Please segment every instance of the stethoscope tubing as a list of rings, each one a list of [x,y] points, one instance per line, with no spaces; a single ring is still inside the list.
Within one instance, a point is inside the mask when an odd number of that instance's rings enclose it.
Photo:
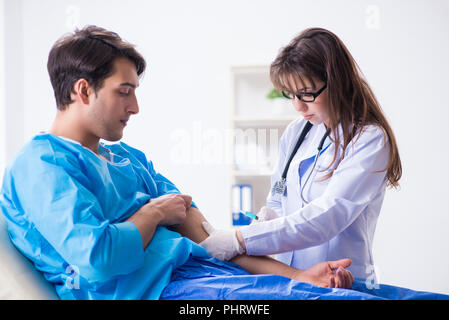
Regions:
[[[301,196],[302,201],[306,204],[310,203],[304,198],[303,194],[305,187],[307,184],[316,166],[317,161],[320,155],[324,143],[326,139],[330,133],[331,129],[329,128],[328,128],[323,136],[317,149],[318,151],[315,157],[315,159],[312,168],[309,173],[307,178],[304,184],[301,188],[300,196]]]
[[[286,194],[286,177],[292,160],[303,141],[313,125],[309,122],[307,122],[303,129],[293,150],[285,166],[280,180],[275,183],[272,189],[272,195],[278,193],[285,196]],[[311,174],[315,168],[316,164],[324,143],[330,133],[332,129],[328,128],[322,138],[318,146],[318,152],[316,156],[315,155],[315,160],[311,171],[308,176],[304,185],[301,189],[301,198],[305,203],[309,203],[303,196],[303,191],[305,186],[310,178]]]

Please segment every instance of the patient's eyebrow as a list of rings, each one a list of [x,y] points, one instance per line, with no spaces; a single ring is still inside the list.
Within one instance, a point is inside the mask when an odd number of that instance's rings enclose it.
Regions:
[[[125,83],[121,83],[120,86],[127,86],[131,87],[135,89],[135,88],[138,86],[132,83],[126,82]]]

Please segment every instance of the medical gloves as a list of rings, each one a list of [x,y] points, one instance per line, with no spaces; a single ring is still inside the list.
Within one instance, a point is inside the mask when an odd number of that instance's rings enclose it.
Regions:
[[[276,211],[275,211],[272,209],[265,206],[263,206],[257,214],[258,219],[252,219],[251,224],[253,224],[271,220],[278,218],[279,216]]]
[[[244,252],[237,239],[236,234],[236,230],[215,229],[212,225],[205,221],[201,224],[203,228],[210,236],[200,243],[201,246],[204,247],[209,254],[221,260],[229,260],[238,255]]]

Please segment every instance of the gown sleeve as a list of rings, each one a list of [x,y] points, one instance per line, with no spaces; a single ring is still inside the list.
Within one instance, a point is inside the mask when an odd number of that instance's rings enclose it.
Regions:
[[[13,183],[14,187],[13,197],[18,208],[39,232],[68,264],[78,268],[81,276],[92,282],[103,281],[119,275],[129,274],[143,266],[144,260],[144,254],[141,236],[136,226],[130,222],[111,223],[105,217],[95,195],[90,191],[91,186],[89,181],[82,171],[75,156],[71,155],[60,156],[55,154],[46,141],[40,141],[35,151],[39,156],[20,157],[12,170]]]
[[[386,171],[381,171],[386,168],[389,157],[389,146],[382,129],[372,126],[354,143],[348,146],[345,157],[334,172],[324,193],[305,206],[287,216],[241,228],[248,254],[257,255],[271,254],[302,249],[318,245],[330,240],[349,226],[375,197],[379,195],[381,189],[385,187],[386,181]]]

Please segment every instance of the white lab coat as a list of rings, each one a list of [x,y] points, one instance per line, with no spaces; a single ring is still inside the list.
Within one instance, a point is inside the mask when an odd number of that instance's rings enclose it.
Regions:
[[[345,156],[331,178],[321,182],[319,180],[325,173],[317,171],[327,167],[333,158],[335,146],[330,137],[326,139],[315,169],[305,187],[303,194],[309,204],[303,203],[300,195],[301,189],[310,172],[319,143],[326,130],[324,123],[312,127],[292,161],[287,176],[287,193],[285,197],[279,194],[271,195],[271,189],[267,199],[267,206],[275,210],[281,217],[273,220],[241,227],[248,255],[259,255],[278,254],[277,259],[295,268],[306,269],[320,262],[348,258],[352,259],[352,265],[348,268],[356,278],[375,278],[372,251],[373,239],[378,216],[380,212],[386,189],[386,171],[375,172],[386,168],[389,157],[389,144],[383,130],[376,126],[366,126],[358,141],[350,143],[345,152]],[[272,187],[280,178],[290,155],[305,124],[305,120],[299,118],[289,125],[280,140],[280,154],[277,169],[271,180]],[[340,155],[343,148],[340,144]],[[301,179],[299,173],[301,167]]]

